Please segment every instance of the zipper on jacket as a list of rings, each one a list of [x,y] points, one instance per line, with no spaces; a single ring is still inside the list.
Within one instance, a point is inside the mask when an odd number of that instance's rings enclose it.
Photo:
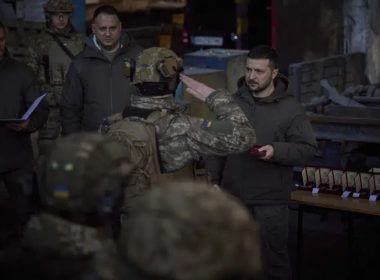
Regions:
[[[112,63],[114,62],[110,62],[110,86],[109,84],[110,88],[109,87],[110,95],[110,109],[111,111],[109,115],[111,116],[113,113],[113,90],[112,73],[112,68],[113,70]]]

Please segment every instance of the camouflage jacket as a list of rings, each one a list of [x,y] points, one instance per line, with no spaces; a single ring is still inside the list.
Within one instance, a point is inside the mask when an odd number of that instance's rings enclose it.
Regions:
[[[66,74],[71,63],[71,59],[53,38],[55,35],[73,55],[77,55],[83,48],[84,43],[83,42],[84,38],[82,34],[71,31],[64,35],[58,34],[49,29],[47,29],[31,40],[25,59],[26,64],[34,71],[36,75],[44,93],[47,93],[47,99],[50,109],[48,121],[40,131],[40,138],[47,139],[53,139],[57,138],[60,132],[60,127],[59,106]]]
[[[49,29],[47,29],[30,40],[30,44],[27,50],[26,60],[26,64],[33,69],[36,74],[39,81],[43,87],[43,90],[49,93],[57,89],[61,91],[67,71],[71,63],[71,59],[58,44],[54,39],[53,34],[69,49],[74,56],[83,50],[84,42],[84,37],[82,34],[74,32],[69,32],[65,35],[60,35]],[[57,102],[57,100],[52,100],[53,102]]]
[[[93,279],[121,279],[123,271],[113,239],[103,236],[99,229],[74,223],[51,214],[42,214],[32,218],[28,224],[25,233],[24,243],[26,247],[33,251],[34,255],[45,262],[43,270],[54,279],[63,279],[59,276],[63,274],[70,279]]]
[[[161,168],[164,173],[172,172],[182,168],[191,161],[199,159],[201,155],[225,155],[245,151],[249,149],[256,141],[255,131],[249,123],[245,115],[233,100],[229,94],[222,90],[218,90],[211,94],[206,100],[209,109],[214,112],[217,117],[215,121],[210,121],[185,114],[175,102],[172,96],[160,97],[145,97],[136,95],[132,96],[132,106],[145,109],[157,110],[161,111],[162,116],[157,118],[154,122],[160,157]]]

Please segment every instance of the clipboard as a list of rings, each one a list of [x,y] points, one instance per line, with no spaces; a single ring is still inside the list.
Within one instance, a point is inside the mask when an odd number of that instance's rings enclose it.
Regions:
[[[0,117],[0,124],[15,123],[20,123],[26,121],[39,105],[44,98],[45,98],[46,94],[43,94],[34,100],[34,101],[23,115],[22,117],[17,119],[18,118],[12,119],[13,118],[1,119]]]

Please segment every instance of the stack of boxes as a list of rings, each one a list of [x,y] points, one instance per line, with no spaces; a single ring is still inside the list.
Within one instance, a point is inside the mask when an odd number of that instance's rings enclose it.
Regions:
[[[302,172],[303,184],[299,189],[304,190],[311,190],[314,194],[320,192],[340,195],[344,198],[348,197],[369,199],[371,201],[376,201],[380,194],[380,170],[376,168],[373,168],[367,172],[348,171],[335,169],[314,167],[305,167]]]

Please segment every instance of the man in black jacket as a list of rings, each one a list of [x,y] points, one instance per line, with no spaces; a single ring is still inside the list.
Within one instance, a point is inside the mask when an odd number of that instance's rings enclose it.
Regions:
[[[134,73],[125,73],[125,65],[135,59],[142,49],[129,37],[127,33],[123,33],[121,25],[116,9],[111,6],[105,5],[97,8],[94,13],[92,28],[93,34],[87,38],[84,51],[74,58],[67,75],[64,88],[61,105],[62,134],[65,135],[83,130],[88,131],[93,131],[97,130],[103,119],[116,113],[122,112],[125,107],[130,104],[130,95],[137,90],[131,83],[130,77]]]
[[[288,206],[292,185],[292,167],[306,164],[313,156],[316,150],[316,143],[311,126],[301,106],[294,97],[288,91],[288,80],[278,72],[277,62],[278,58],[276,51],[268,46],[259,46],[249,52],[245,68],[245,77],[239,82],[239,91],[232,96],[236,102],[242,109],[256,131],[257,142],[258,146],[254,147],[249,151],[229,156],[225,158],[211,158],[207,161],[212,182],[216,184],[241,199],[251,212],[261,227],[261,231],[268,275],[268,279],[291,279],[291,271],[287,249],[288,225]]]
[[[32,192],[33,174],[33,154],[30,134],[38,129],[46,122],[48,115],[48,107],[46,102],[42,101],[39,106],[26,121],[15,123],[1,121],[0,126],[0,179],[4,184],[11,197],[15,202],[17,209],[17,226],[22,226],[26,223],[30,209],[30,200]],[[42,94],[36,80],[31,71],[27,66],[9,57],[6,47],[6,33],[4,25],[0,22],[0,119],[18,119],[23,115],[36,98]]]

